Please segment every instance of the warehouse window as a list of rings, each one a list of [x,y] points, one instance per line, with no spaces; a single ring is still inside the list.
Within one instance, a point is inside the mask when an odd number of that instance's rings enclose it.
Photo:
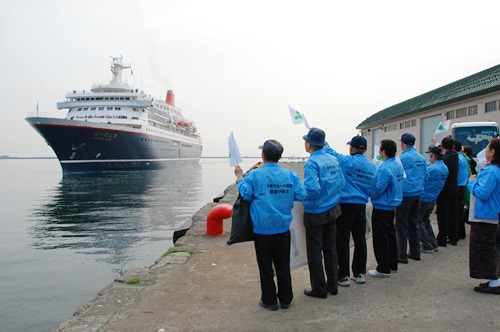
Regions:
[[[467,114],[467,109],[465,108],[460,108],[462,109],[457,109],[456,112],[456,118],[465,117]]]
[[[415,120],[411,120],[403,122],[401,122],[399,128],[400,126],[400,129],[410,128],[411,127],[415,127],[417,122],[416,119]]]
[[[391,125],[385,126],[384,128],[384,132],[390,131],[394,131],[398,129],[398,125],[397,124],[393,124]]]
[[[485,111],[486,113],[491,112],[498,110],[497,107],[497,101],[493,101],[485,104]]]
[[[455,117],[455,111],[450,111],[446,113],[446,119],[449,120],[454,119]]]
[[[468,116],[477,115],[477,105],[473,106],[472,106],[468,108]]]

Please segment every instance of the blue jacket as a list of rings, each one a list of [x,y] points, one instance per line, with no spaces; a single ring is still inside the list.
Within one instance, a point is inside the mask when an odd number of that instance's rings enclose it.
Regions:
[[[332,208],[339,203],[340,199],[341,193],[345,185],[345,181],[337,158],[327,153],[322,149],[313,152],[304,166],[304,185],[306,189],[307,196],[303,203],[304,205],[304,212],[313,213],[322,213]]]
[[[257,234],[278,234],[288,231],[293,218],[291,211],[294,205],[294,201],[302,201],[306,195],[304,186],[300,183],[300,177],[294,172],[288,169],[283,168],[276,163],[265,163],[263,166],[248,173],[243,180],[238,181],[238,189],[243,199],[247,201],[251,201],[250,208],[250,213],[253,223],[253,231]]]
[[[362,154],[346,155],[341,154],[332,149],[330,146],[322,148],[328,153],[334,156],[338,159],[339,163],[346,182],[346,185],[341,194],[340,203],[366,204],[370,195],[370,191],[373,185],[373,180],[377,171],[376,166]]]
[[[500,211],[500,166],[491,164],[479,171],[477,179],[470,181],[467,186],[472,195],[476,198],[476,202],[474,210],[474,217],[480,219],[485,219],[498,221],[498,215]]]
[[[458,162],[459,160],[458,169],[458,186],[466,186],[468,181],[469,175],[469,164],[464,155],[462,152],[458,152]]]
[[[439,160],[434,163],[427,166],[427,174],[422,195],[421,196],[421,202],[427,203],[428,202],[432,202],[436,200],[443,188],[449,173],[448,169],[443,160]]]
[[[403,196],[421,196],[424,189],[424,185],[426,174],[426,159],[422,155],[418,153],[414,147],[411,147],[401,153],[400,157],[406,176],[403,181]]]
[[[371,199],[374,209],[385,210],[394,210],[397,206],[401,205],[403,194],[403,169],[399,163],[397,162],[395,158],[389,158],[380,165],[376,173],[374,187],[371,193]]]

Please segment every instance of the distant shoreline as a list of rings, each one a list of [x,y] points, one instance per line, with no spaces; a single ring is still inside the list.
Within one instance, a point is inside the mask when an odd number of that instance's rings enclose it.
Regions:
[[[0,160],[19,159],[58,159],[55,157],[16,157],[4,156],[0,156]]]

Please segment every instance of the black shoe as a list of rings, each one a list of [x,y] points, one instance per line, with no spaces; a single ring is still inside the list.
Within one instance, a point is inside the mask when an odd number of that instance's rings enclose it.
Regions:
[[[446,243],[442,244],[444,243],[438,243],[438,247],[447,247],[447,244]]]
[[[410,255],[407,257],[413,260],[418,261],[422,260],[421,259],[420,256],[414,256]]]
[[[278,305],[276,304],[270,305],[266,304],[261,301],[260,300],[259,305],[262,307],[271,311],[275,311],[279,309]]]
[[[500,286],[496,287],[490,287],[488,283],[483,283],[476,287],[475,286],[474,291],[482,293],[493,294],[500,295]]]
[[[325,299],[327,298],[327,293],[322,294],[317,292],[313,290],[307,289],[305,289],[304,292],[304,294],[311,297],[315,297]]]
[[[402,264],[408,264],[408,257],[406,256],[401,256],[403,257],[398,257],[398,262]]]
[[[331,295],[337,295],[338,293],[338,288],[334,289],[330,289],[329,292]]]
[[[281,309],[289,309],[290,305],[290,303],[280,303],[281,307]]]
[[[457,242],[455,241],[448,241],[448,245],[449,244],[453,246],[457,246]]]

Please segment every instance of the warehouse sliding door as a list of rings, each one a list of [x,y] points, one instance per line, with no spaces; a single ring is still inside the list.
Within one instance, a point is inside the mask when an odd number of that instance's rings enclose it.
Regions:
[[[441,114],[436,115],[424,118],[421,119],[421,136],[420,134],[421,142],[419,145],[419,152],[423,154],[428,150],[428,147],[431,143],[432,138],[438,126],[440,121],[442,121],[442,117]],[[442,138],[446,136],[448,133],[443,133],[436,136],[438,142],[441,142]]]

